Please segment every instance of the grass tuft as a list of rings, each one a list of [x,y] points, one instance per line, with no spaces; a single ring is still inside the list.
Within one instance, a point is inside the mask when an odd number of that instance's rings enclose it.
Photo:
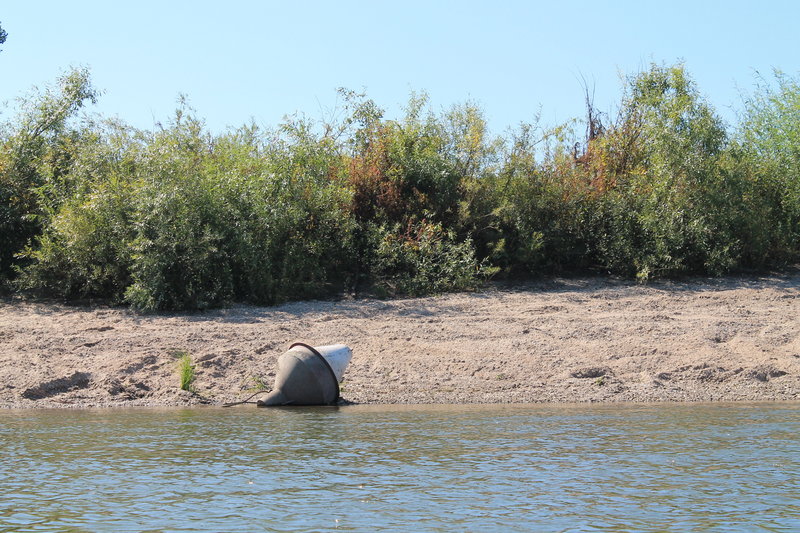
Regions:
[[[196,392],[193,384],[196,377],[196,373],[195,366],[192,362],[191,355],[186,351],[180,351],[175,353],[176,357],[178,357],[178,366],[180,381],[180,389],[190,392]]]

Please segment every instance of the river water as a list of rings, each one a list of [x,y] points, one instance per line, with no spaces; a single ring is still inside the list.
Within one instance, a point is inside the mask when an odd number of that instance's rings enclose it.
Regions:
[[[182,409],[41,410],[0,411],[0,531],[724,531],[800,531],[800,403],[756,404],[549,406],[349,406],[334,408],[257,409],[253,407]]]

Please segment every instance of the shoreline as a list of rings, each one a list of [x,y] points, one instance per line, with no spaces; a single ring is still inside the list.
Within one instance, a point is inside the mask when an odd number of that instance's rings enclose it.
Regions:
[[[454,408],[462,412],[473,408],[477,410],[485,408],[534,409],[538,408],[547,409],[622,408],[656,408],[660,406],[693,408],[694,407],[751,407],[800,408],[800,398],[784,400],[761,400],[745,401],[741,400],[687,401],[668,400],[658,401],[578,402],[486,403],[356,403],[345,401],[329,405],[311,406],[280,406],[279,409],[374,409],[382,411],[425,410],[437,411]],[[200,402],[184,404],[129,404],[123,403],[82,405],[76,404],[59,404],[26,406],[0,405],[0,413],[43,411],[111,412],[120,410],[167,411],[188,409],[209,410],[255,409],[268,411],[268,408],[258,408],[253,404],[229,406],[217,403],[206,403]]]
[[[478,292],[409,299],[294,302],[275,307],[236,306],[207,312],[140,315],[127,309],[102,306],[75,307],[51,303],[0,300],[0,408],[162,407],[228,403],[244,399],[260,386],[272,387],[277,358],[295,341],[317,345],[344,343],[354,350],[341,389],[342,404],[556,404],[690,402],[788,402],[800,400],[800,271],[790,273],[656,282],[645,285],[609,278],[553,278],[512,287],[495,285]],[[180,390],[176,353],[189,352],[196,367],[195,394]]]

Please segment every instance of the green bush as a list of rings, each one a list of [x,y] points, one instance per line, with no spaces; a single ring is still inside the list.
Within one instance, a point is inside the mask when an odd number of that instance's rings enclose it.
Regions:
[[[586,167],[590,181],[601,188],[592,207],[589,241],[599,264],[610,271],[643,279],[693,273],[723,274],[739,262],[737,239],[727,218],[732,212],[720,204],[720,193],[730,187],[732,177],[721,171],[721,162],[726,146],[726,133],[721,121],[701,96],[681,65],[670,67],[653,65],[650,70],[631,78],[618,122],[592,143],[594,162]]]
[[[120,304],[126,289],[130,283],[131,250],[130,245],[134,237],[133,216],[133,196],[131,188],[126,184],[117,181],[98,185],[96,189],[84,197],[76,197],[62,205],[52,217],[49,224],[22,255],[31,261],[16,283],[20,287],[33,290],[41,294],[67,299],[86,298],[106,298]]]
[[[772,234],[769,239],[773,244],[770,248],[770,254],[783,261],[796,261],[800,250],[800,81],[776,70],[774,84],[761,79],[757,89],[745,100],[745,109],[738,137],[737,155],[740,165],[739,170],[744,172],[749,182],[747,192],[749,201],[758,207],[752,216],[765,216]]]
[[[68,299],[101,298],[148,311],[209,308],[237,302],[268,304],[372,287],[387,294],[419,295],[477,288],[489,275],[530,276],[545,273],[603,271],[643,280],[694,273],[720,275],[738,268],[768,268],[796,261],[800,254],[800,89],[796,80],[778,73],[775,84],[763,82],[748,99],[738,130],[729,132],[681,65],[654,65],[626,81],[618,115],[612,119],[588,107],[585,137],[577,135],[577,120],[551,129],[525,124],[502,137],[490,137],[482,111],[471,102],[433,113],[424,96],[413,95],[401,120],[388,120],[370,99],[345,90],[345,117],[335,123],[293,118],[270,130],[251,125],[212,135],[182,97],[173,119],[147,132],[117,121],[75,116],[83,104],[96,99],[86,71],[74,71],[60,78],[58,88],[42,91],[25,100],[16,119],[0,128],[0,288]]]
[[[204,183],[200,179],[171,184],[160,184],[154,187],[145,187],[139,194],[136,217],[136,236],[131,245],[131,272],[132,284],[125,290],[125,299],[135,307],[144,310],[179,309],[200,309],[224,305],[233,301],[233,280],[228,256],[227,213]]]
[[[85,135],[70,128],[71,120],[87,101],[94,102],[98,94],[91,86],[88,70],[74,70],[59,77],[54,87],[48,87],[41,91],[35,90],[28,98],[21,99],[19,113],[15,121],[4,128],[7,133],[0,143],[0,284],[14,278],[17,269],[28,262],[16,256],[48,225],[49,217],[62,201],[67,200],[74,191],[63,177],[71,165],[75,146]]]
[[[377,249],[372,274],[377,286],[382,287],[390,294],[416,296],[474,289],[495,271],[476,260],[473,247],[469,240],[458,242],[453,232],[448,232],[439,224],[422,222],[407,227],[403,232],[398,225],[391,231],[381,228],[377,229],[380,239]]]

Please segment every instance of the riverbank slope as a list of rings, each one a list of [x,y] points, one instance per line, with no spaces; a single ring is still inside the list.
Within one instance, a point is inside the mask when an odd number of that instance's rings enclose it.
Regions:
[[[0,302],[0,407],[54,407],[213,404],[243,399],[262,385],[271,386],[277,359],[295,340],[317,345],[345,342],[355,353],[342,385],[342,400],[357,403],[443,403],[800,400],[800,271],[785,274],[653,283],[645,286],[607,278],[553,279],[512,288],[493,286],[481,292],[412,299],[297,302],[270,308],[246,306],[194,314],[140,315],[126,309],[106,307],[81,307],[7,300]],[[196,365],[195,394],[180,390],[176,354],[188,351]]]

